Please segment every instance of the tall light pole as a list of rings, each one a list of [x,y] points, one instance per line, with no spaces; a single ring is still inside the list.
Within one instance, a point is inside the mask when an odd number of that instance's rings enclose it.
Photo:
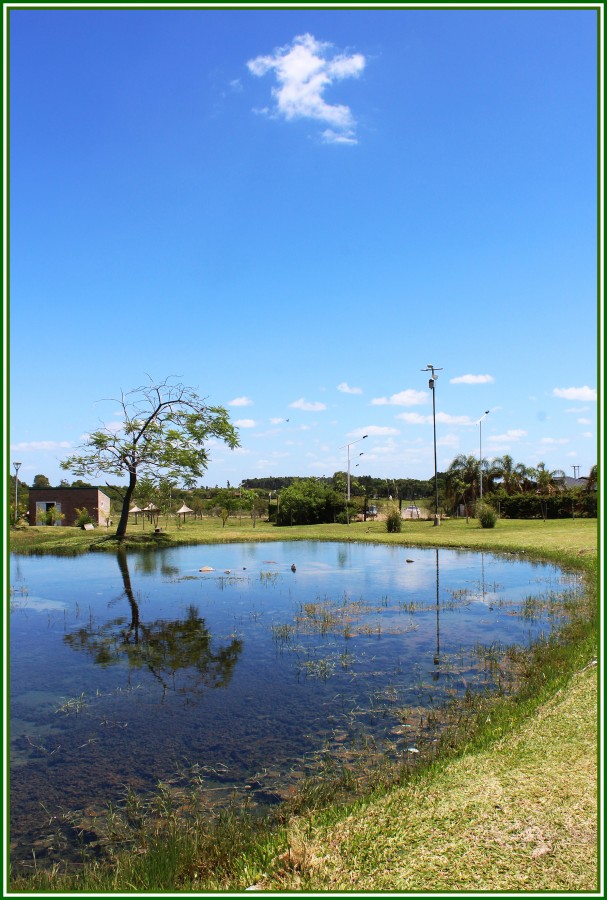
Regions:
[[[428,363],[426,369],[420,371],[431,371],[431,376],[429,380],[429,387],[432,392],[433,422],[434,448],[434,461],[435,483],[435,511],[434,526],[438,526],[440,522],[438,510],[438,491],[437,468],[436,426],[435,401],[435,383],[438,377],[435,373],[438,371],[442,371],[442,367],[438,368]]]
[[[341,449],[347,448],[347,504],[349,504],[350,498],[350,447],[359,442],[367,438],[368,437],[367,433],[360,438],[346,445],[342,445]],[[346,508],[347,522],[349,526],[349,511],[348,506]],[[363,455],[363,452],[358,455]]]
[[[22,464],[21,462],[14,462],[13,466],[15,470],[15,526],[18,522],[18,472]]]
[[[482,476],[482,422],[484,418],[491,412],[487,409],[478,421],[479,429],[479,482],[480,486],[479,499],[482,500],[483,487]]]

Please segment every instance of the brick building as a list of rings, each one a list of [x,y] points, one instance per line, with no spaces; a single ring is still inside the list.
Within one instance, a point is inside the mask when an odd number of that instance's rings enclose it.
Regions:
[[[41,524],[42,515],[54,509],[64,517],[55,522],[56,525],[74,525],[77,516],[76,509],[86,508],[93,522],[98,525],[105,525],[110,512],[110,498],[101,490],[95,487],[51,487],[47,488],[29,488],[29,525]]]

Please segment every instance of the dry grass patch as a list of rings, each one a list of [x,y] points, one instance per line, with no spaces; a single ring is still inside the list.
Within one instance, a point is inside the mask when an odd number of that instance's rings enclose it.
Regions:
[[[445,764],[443,768],[362,808],[333,827],[312,829],[304,819],[292,826],[292,842],[305,864],[290,873],[284,870],[264,887],[283,890],[430,891],[494,890],[531,891],[593,891],[597,889],[597,706],[596,666],[575,675],[569,685],[528,720],[524,727],[481,753],[468,754]]]

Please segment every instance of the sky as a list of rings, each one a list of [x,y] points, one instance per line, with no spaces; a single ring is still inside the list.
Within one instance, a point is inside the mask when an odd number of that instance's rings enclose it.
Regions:
[[[209,469],[200,484],[215,486],[263,476],[329,476],[351,463],[352,475],[429,479],[434,474],[432,408],[427,366],[436,366],[435,408],[438,470],[443,471],[461,453],[492,459],[509,453],[516,461],[585,476],[597,459],[598,316],[597,285],[597,14],[595,9],[454,8],[214,9],[11,9],[10,14],[10,309],[10,462],[21,461],[20,479],[30,484],[36,474],[46,474],[54,485],[67,476],[58,465],[101,423],[114,423],[121,392],[172,376],[228,411],[241,436],[237,451],[212,440]]]

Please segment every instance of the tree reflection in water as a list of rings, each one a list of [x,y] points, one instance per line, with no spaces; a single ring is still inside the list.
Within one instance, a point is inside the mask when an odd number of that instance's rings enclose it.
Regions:
[[[132,587],[126,552],[118,551],[117,560],[122,578],[123,590],[118,599],[126,596],[131,609],[130,622],[123,616],[97,626],[92,620],[86,626],[64,636],[64,642],[74,649],[89,652],[95,663],[104,667],[125,662],[131,670],[146,667],[161,685],[164,698],[169,690],[185,695],[201,693],[204,689],[228,686],[244,643],[235,637],[225,646],[214,652],[211,646],[212,639],[204,619],[200,617],[197,607],[192,605],[188,607],[184,618],[172,620],[159,619],[149,624],[142,623]]]

